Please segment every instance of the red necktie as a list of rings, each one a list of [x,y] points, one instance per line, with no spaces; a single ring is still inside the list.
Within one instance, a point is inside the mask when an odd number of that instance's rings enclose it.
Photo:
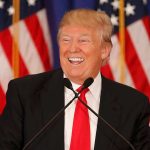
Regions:
[[[78,99],[77,101],[76,107],[75,109],[73,125],[72,132],[71,142],[70,146],[70,150],[90,150],[90,126],[88,110]],[[89,89],[87,89],[89,88],[85,89],[81,92],[80,97],[87,105],[86,96],[85,98],[86,91],[87,93]]]

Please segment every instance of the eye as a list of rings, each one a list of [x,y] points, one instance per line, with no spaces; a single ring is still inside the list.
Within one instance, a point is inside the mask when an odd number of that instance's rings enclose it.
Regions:
[[[69,38],[65,37],[61,39],[63,40],[62,41],[65,43],[68,43],[72,40]]]
[[[82,44],[87,44],[91,42],[91,37],[88,35],[84,35],[79,38],[79,43]]]
[[[70,39],[63,39],[63,41],[70,41]]]
[[[90,42],[90,40],[85,38],[84,39],[80,39],[79,41],[82,45],[82,43],[85,44]]]
[[[61,36],[61,41],[65,43],[69,43],[71,40],[71,38],[67,36],[63,36],[62,38]]]

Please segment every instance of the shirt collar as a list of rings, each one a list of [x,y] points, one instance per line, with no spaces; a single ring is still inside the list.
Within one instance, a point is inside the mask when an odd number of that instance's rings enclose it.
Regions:
[[[102,81],[100,73],[100,71],[97,76],[94,78],[94,82],[89,86],[89,89],[92,95],[97,99],[98,99],[99,95],[100,97],[101,85],[101,79]]]
[[[100,95],[101,87],[101,83],[102,77],[101,79],[100,71],[97,76],[94,78],[94,82],[89,86],[89,90],[93,96],[94,96],[97,100]],[[75,83],[71,81],[72,85],[74,90],[78,89],[81,85]],[[66,78],[66,76],[64,73],[64,78]]]

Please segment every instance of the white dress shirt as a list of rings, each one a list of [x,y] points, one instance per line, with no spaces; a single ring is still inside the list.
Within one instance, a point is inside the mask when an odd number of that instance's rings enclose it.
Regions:
[[[100,102],[101,86],[101,77],[100,73],[99,73],[94,80],[94,82],[90,85],[89,90],[86,94],[87,103],[97,114],[99,111]],[[65,145],[65,150],[69,150],[70,146],[71,137],[72,133],[72,128],[73,124],[74,114],[76,103],[77,100],[75,100],[65,111],[65,129],[64,133]],[[98,118],[89,110],[90,125],[91,143],[91,150],[94,150],[95,140],[96,135],[97,125]],[[65,105],[74,97],[74,93],[72,91],[65,87]],[[71,81],[74,90],[79,89],[77,88],[81,86],[76,84],[72,82]]]

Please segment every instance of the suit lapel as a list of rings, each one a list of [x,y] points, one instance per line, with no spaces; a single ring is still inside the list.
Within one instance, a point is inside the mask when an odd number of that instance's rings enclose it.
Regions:
[[[116,97],[113,92],[113,88],[109,82],[111,82],[102,76],[102,88],[100,101],[100,105],[99,114],[110,124],[115,128],[117,128],[119,124],[120,112],[120,107]],[[114,141],[114,136],[115,134],[110,127],[107,126],[104,122],[99,119],[98,122],[96,137],[95,144],[95,150],[99,150],[100,149],[105,150],[110,149],[112,150]]]
[[[60,70],[58,71],[57,71],[53,74],[52,75],[43,88],[40,94],[41,105],[42,109],[42,119],[43,125],[49,120],[53,118],[57,113],[60,109],[64,107],[64,89],[63,78],[63,74],[61,70]],[[62,112],[62,115],[54,121],[51,124],[49,128],[46,132],[44,136],[47,138],[45,138],[46,142],[46,149],[60,149],[64,148],[64,115]]]

